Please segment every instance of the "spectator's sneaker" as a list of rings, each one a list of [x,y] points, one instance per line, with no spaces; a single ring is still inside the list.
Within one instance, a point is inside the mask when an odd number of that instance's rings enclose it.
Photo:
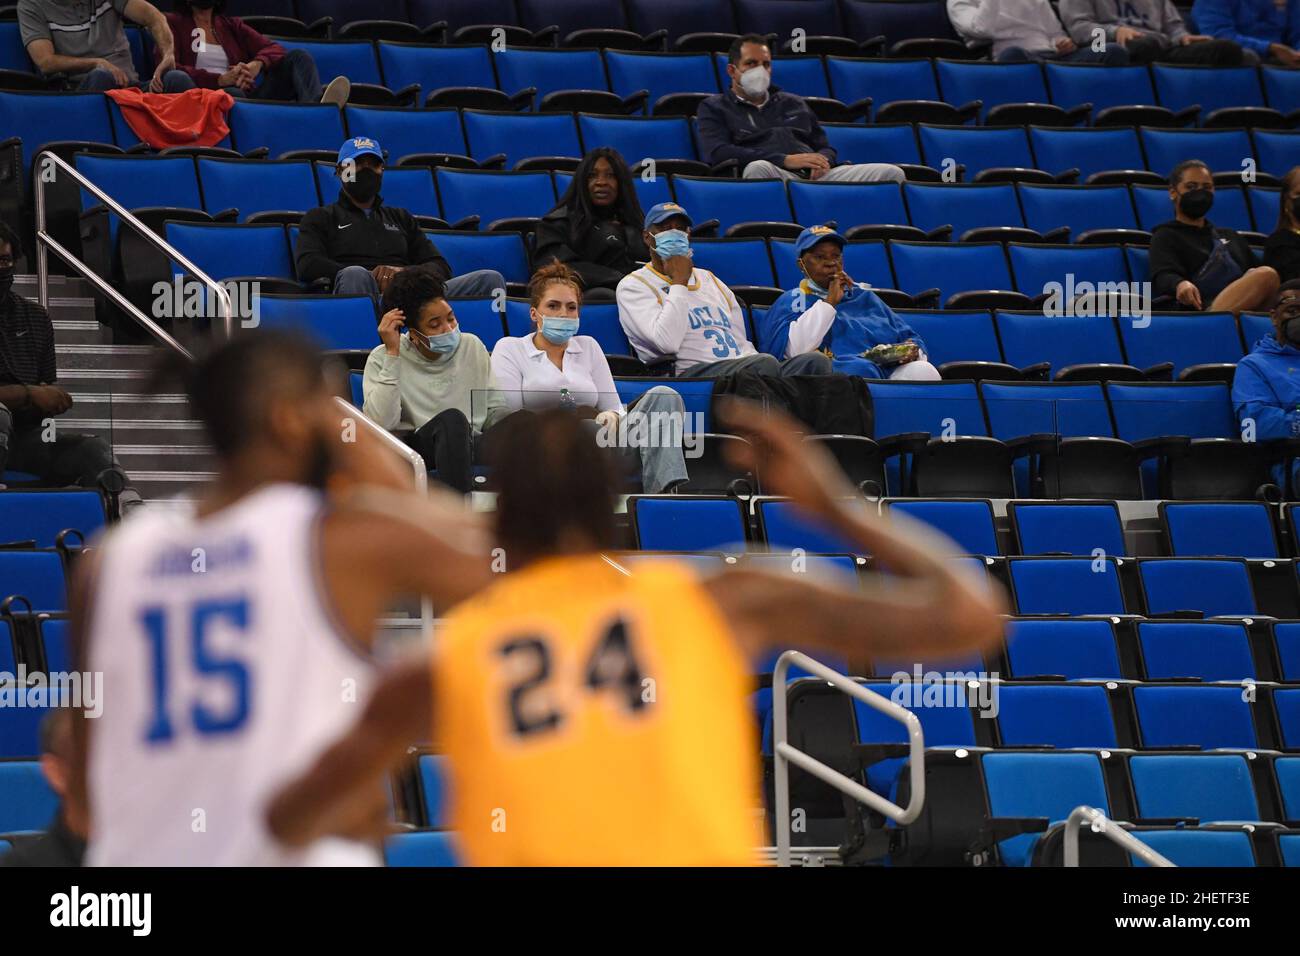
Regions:
[[[321,99],[322,104],[332,104],[341,108],[347,103],[351,90],[351,82],[346,76],[337,76],[324,89]]]

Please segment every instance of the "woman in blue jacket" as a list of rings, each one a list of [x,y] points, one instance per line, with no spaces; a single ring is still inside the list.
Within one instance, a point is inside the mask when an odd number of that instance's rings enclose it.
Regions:
[[[1261,338],[1250,353],[1238,363],[1232,387],[1232,401],[1245,438],[1252,434],[1255,441],[1300,437],[1300,282],[1292,282],[1285,286],[1271,317],[1276,334]],[[1275,477],[1282,484],[1280,471]]]
[[[843,271],[843,238],[828,226],[816,226],[805,229],[794,243],[798,263],[806,277],[798,287],[783,294],[757,323],[757,336],[760,349],[782,359],[817,350],[832,356],[834,371],[868,378],[930,381],[940,379],[939,371],[926,359],[924,341],[865,284],[856,283]]]

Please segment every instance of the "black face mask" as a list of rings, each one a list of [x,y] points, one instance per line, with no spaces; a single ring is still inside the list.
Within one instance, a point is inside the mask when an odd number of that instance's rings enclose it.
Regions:
[[[14,270],[11,268],[0,270],[0,295],[6,295],[10,290],[14,281]]]
[[[1199,189],[1182,194],[1179,201],[1179,208],[1185,216],[1191,219],[1201,219],[1207,214],[1214,202],[1214,195],[1210,190]]]
[[[343,189],[353,200],[359,203],[367,203],[374,199],[379,193],[383,176],[380,172],[370,169],[358,168],[355,173],[355,182],[343,182]]]

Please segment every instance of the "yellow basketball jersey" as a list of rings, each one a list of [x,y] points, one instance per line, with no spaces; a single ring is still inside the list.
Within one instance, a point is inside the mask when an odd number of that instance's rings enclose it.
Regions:
[[[511,574],[450,615],[435,652],[436,736],[449,759],[451,818],[467,861],[474,865],[750,865],[761,839],[758,739],[748,700],[754,686],[748,665],[705,587],[687,569],[670,561],[643,563],[629,576],[597,556],[549,559]]]

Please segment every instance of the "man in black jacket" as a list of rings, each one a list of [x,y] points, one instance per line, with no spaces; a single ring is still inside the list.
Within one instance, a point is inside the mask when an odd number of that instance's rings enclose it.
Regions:
[[[1173,295],[1181,307],[1194,310],[1229,311],[1268,309],[1276,297],[1280,285],[1278,273],[1272,267],[1258,266],[1247,242],[1230,229],[1216,227],[1206,218],[1214,199],[1214,180],[1206,164],[1198,160],[1188,160],[1178,164],[1171,173],[1169,195],[1175,206],[1175,219],[1160,224],[1154,230],[1149,256],[1149,273],[1154,297]]]
[[[882,163],[836,165],[837,155],[815,115],[800,96],[771,87],[772,60],[767,38],[750,33],[735,40],[729,48],[727,74],[732,81],[728,91],[710,96],[699,104],[697,118],[702,152],[707,163],[717,164],[733,158],[740,163],[745,178],[803,178],[817,181],[902,182],[906,176],[898,166]]]
[[[376,308],[393,275],[409,265],[426,265],[444,282],[448,297],[489,297],[506,283],[497,270],[478,270],[453,278],[451,268],[408,210],[384,205],[380,193],[384,169],[383,152],[376,141],[368,137],[356,137],[345,142],[339,151],[336,175],[342,186],[337,202],[310,211],[302,218],[296,252],[297,273],[301,282],[329,279],[336,294],[366,294],[376,301]]]

